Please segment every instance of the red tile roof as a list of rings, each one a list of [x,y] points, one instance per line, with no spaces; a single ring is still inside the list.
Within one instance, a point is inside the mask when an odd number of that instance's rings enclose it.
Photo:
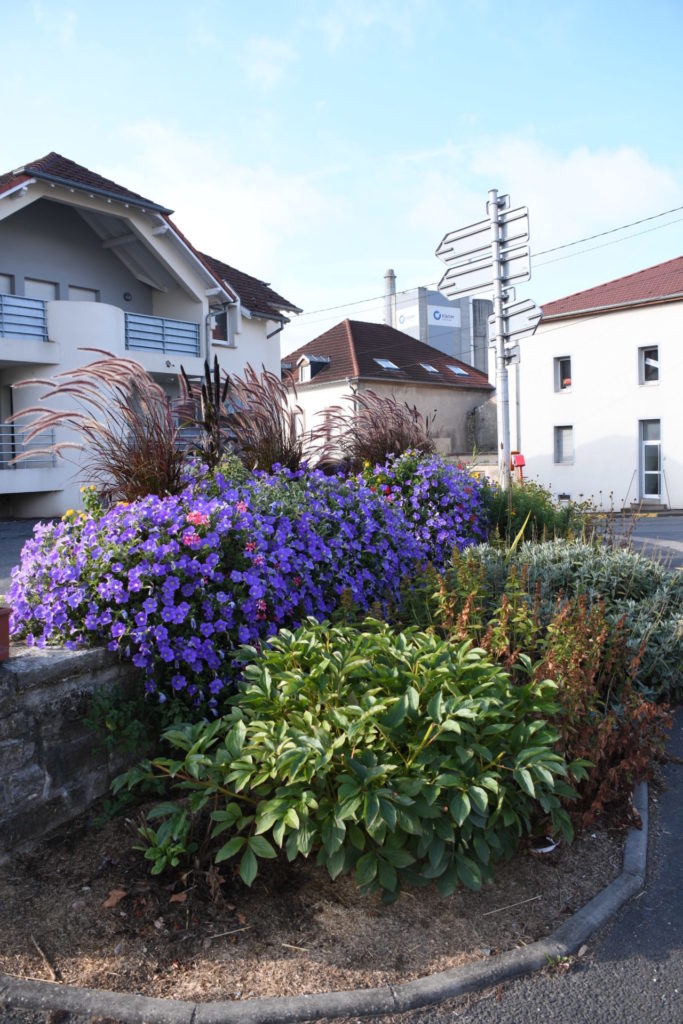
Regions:
[[[683,298],[683,256],[682,256],[586,290],[578,292],[557,300],[543,304],[543,320],[572,315],[581,315],[585,313],[679,297]]]
[[[222,262],[199,252],[170,219],[172,211],[52,151],[45,156],[20,168],[0,175],[0,194],[36,178],[110,198],[115,198],[131,204],[159,212],[175,233],[222,287],[227,286],[227,291],[232,295],[238,295],[246,308],[252,313],[276,317],[282,309],[298,313],[300,309],[271,289],[267,283],[233,268]]]
[[[271,289],[268,283],[236,269],[217,259],[206,254],[199,253],[199,255],[217,277],[227,284],[230,290],[234,289],[247,309],[253,313],[271,316],[283,310],[299,313],[301,309],[290,302]]]
[[[328,357],[330,362],[319,369],[310,382],[297,383],[297,388],[302,389],[320,384],[342,381],[349,377],[367,381],[438,385],[461,389],[493,390],[486,375],[473,367],[385,324],[378,324],[347,319],[285,357],[284,364],[294,368],[301,355]],[[375,361],[379,358],[391,360],[397,368],[384,369]],[[459,367],[465,374],[456,374],[450,366]],[[436,372],[428,370],[423,363],[432,366]]]
[[[109,197],[123,200],[133,204],[170,214],[172,211],[94,172],[54,152],[13,171],[0,175],[0,194],[32,178],[46,180]]]

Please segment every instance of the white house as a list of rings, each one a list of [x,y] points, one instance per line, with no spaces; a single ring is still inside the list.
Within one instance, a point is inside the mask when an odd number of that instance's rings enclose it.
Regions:
[[[519,367],[520,423],[512,426],[512,443],[526,455],[526,475],[550,487],[556,497],[588,498],[608,509],[636,506],[683,508],[683,395],[681,384],[683,365],[683,256],[543,305],[543,316],[533,337],[522,342]]]
[[[297,393],[296,402],[303,412],[303,430],[319,427],[326,410],[333,406],[347,407],[351,416],[353,407],[349,400],[354,394],[370,390],[416,407],[425,418],[434,419],[434,434],[438,449],[444,454],[472,455],[475,439],[475,411],[487,403],[493,391],[485,373],[388,325],[346,319],[287,356],[282,361],[284,381],[294,381]],[[495,449],[495,410],[489,420],[489,431],[477,446],[480,450]]]
[[[50,376],[95,358],[78,350],[87,345],[137,359],[172,395],[181,361],[190,376],[201,374],[205,358],[218,354],[222,369],[239,375],[249,363],[279,373],[279,332],[287,321],[285,312],[300,310],[261,281],[197,251],[169,218],[172,211],[53,152],[41,159],[0,176],[0,515],[52,517],[79,503],[79,466],[40,455],[11,466],[10,460],[25,448],[24,432],[20,425],[7,423],[8,417],[35,403],[40,391],[32,388],[16,389],[13,385],[24,379]],[[34,448],[44,448],[54,436],[33,441]]]

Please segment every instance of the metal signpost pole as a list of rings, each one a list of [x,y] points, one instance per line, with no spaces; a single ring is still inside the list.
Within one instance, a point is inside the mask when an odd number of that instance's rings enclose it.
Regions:
[[[505,346],[506,333],[503,306],[503,284],[500,251],[501,236],[499,203],[497,189],[490,189],[489,194],[488,209],[491,226],[491,246],[492,250],[494,323],[496,350],[496,398],[497,408],[499,485],[506,491],[510,489],[510,435],[508,373]]]

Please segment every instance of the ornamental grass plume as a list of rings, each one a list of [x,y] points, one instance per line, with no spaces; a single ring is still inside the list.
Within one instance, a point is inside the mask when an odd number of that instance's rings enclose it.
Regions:
[[[64,371],[49,379],[34,378],[19,382],[15,387],[41,386],[48,388],[40,397],[41,402],[58,399],[57,407],[42,405],[26,407],[9,418],[12,422],[30,417],[26,438],[29,442],[44,431],[57,427],[74,433],[76,440],[56,442],[39,452],[64,458],[65,451],[74,450],[83,453],[82,466],[85,477],[95,483],[104,499],[111,502],[118,500],[130,502],[150,494],[159,495],[178,493],[182,488],[183,452],[178,443],[178,427],[170,401],[161,388],[138,362],[95,348],[83,348],[79,350],[97,353],[103,357],[86,365]],[[64,399],[75,402],[75,407],[58,407]],[[38,454],[35,448],[13,460]]]
[[[423,416],[416,407],[399,401],[393,396],[380,395],[371,390],[344,397],[352,407],[335,406],[327,409],[324,431],[329,440],[326,453],[327,459],[336,458],[353,471],[360,471],[367,461],[373,465],[384,462],[388,455],[398,456],[409,450],[430,454],[434,453],[435,447],[431,432],[433,418]]]
[[[246,366],[243,377],[235,376],[230,377],[230,410],[229,421],[231,437],[234,450],[247,468],[271,471],[274,466],[279,465],[286,469],[297,470],[304,460],[308,442],[307,436],[297,430],[297,417],[303,417],[302,409],[298,405],[293,408],[288,405],[289,391],[280,378],[263,367],[259,375],[251,365]]]

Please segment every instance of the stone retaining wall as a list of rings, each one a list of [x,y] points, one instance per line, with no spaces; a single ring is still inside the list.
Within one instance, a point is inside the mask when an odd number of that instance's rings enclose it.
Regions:
[[[88,714],[93,693],[100,688],[111,689],[117,682],[127,688],[135,683],[135,670],[129,665],[122,665],[103,649],[74,651],[13,647],[10,659],[0,664],[0,861],[5,859],[10,850],[37,840],[53,828],[77,816],[107,791],[110,781],[124,766],[123,758],[106,754],[83,721]]]

